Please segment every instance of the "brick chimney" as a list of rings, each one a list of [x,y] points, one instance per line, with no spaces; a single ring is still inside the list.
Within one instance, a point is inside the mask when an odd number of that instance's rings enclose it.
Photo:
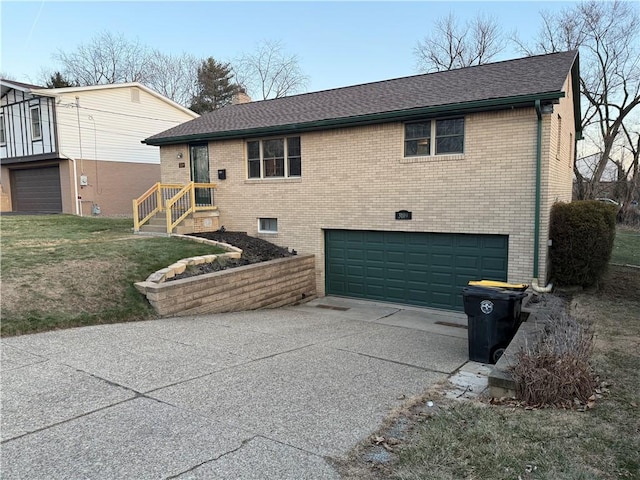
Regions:
[[[244,90],[241,90],[233,96],[231,103],[234,105],[242,104],[251,102],[252,101],[250,97]]]

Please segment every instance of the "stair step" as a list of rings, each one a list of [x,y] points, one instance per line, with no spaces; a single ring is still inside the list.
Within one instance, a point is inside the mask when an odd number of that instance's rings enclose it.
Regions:
[[[147,224],[144,225],[140,227],[140,231],[145,232],[166,233],[166,225],[151,225],[147,223]]]

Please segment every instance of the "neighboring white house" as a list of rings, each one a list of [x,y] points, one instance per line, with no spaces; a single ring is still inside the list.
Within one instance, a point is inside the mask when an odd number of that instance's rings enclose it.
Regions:
[[[60,212],[78,214],[131,215],[131,201],[145,191],[149,185],[160,180],[160,157],[158,148],[140,143],[144,138],[198,117],[198,115],[139,83],[133,83],[49,89],[18,82],[1,80],[0,151],[2,199],[2,211],[31,212]]]

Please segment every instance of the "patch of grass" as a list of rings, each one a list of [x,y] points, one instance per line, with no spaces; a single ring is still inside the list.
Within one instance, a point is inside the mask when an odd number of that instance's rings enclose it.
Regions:
[[[215,247],[173,238],[133,236],[131,219],[115,219],[54,215],[50,216],[0,216],[1,243],[0,264],[2,304],[0,333],[4,336],[78,326],[139,320],[153,318],[155,313],[146,300],[134,287],[133,283],[144,279],[151,273],[185,257],[223,252]]]
[[[430,393],[428,398],[434,401],[437,407],[435,415],[407,415],[412,425],[397,452],[387,465],[365,463],[362,447],[353,454],[350,463],[342,466],[345,479],[434,479],[531,479],[566,480],[640,478],[640,313],[640,273],[637,269],[611,266],[600,292],[582,293],[571,299],[571,314],[592,324],[596,333],[592,364],[601,384],[607,385],[592,409],[584,412],[551,408],[529,410],[521,407],[478,402],[449,400]]]
[[[611,260],[612,263],[633,265],[640,266],[640,230],[625,228],[618,228],[616,232],[616,236],[612,253]]]

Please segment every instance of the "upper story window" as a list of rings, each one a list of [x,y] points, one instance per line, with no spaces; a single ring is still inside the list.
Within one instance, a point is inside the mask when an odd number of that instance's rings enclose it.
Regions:
[[[0,114],[0,145],[5,145],[6,143],[6,138],[4,120],[4,114]]]
[[[405,124],[405,134],[404,157],[441,155],[452,154],[460,154],[464,152],[464,118],[451,118],[453,119],[430,120]]]
[[[300,137],[289,137],[287,138],[275,138],[262,140],[248,141],[247,145],[248,179],[301,177],[301,156]]]
[[[38,140],[42,138],[42,130],[40,112],[40,106],[34,106],[30,108],[32,140]]]

